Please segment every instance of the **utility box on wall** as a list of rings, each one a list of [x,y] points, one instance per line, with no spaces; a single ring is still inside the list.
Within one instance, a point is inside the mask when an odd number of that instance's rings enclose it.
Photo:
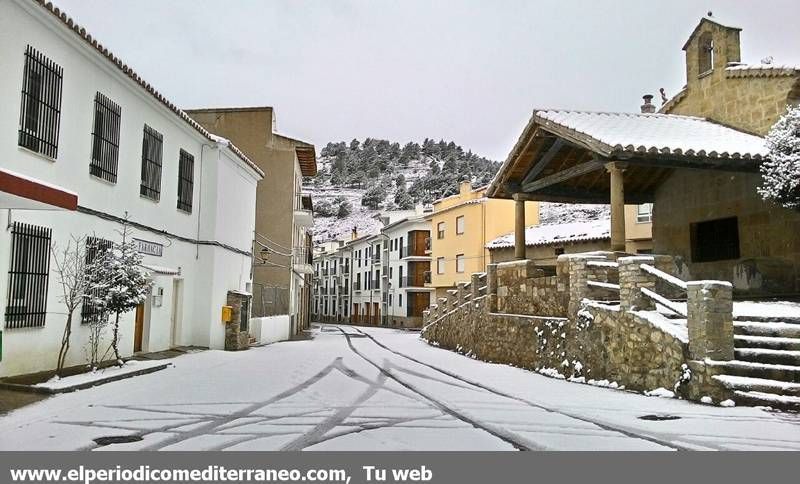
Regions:
[[[224,323],[229,323],[232,321],[233,317],[233,307],[231,306],[225,305],[227,306],[222,306],[221,317],[221,321]]]

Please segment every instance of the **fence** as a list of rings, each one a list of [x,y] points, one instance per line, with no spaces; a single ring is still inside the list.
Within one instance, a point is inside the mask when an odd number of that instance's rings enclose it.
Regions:
[[[289,313],[289,304],[290,300],[288,288],[270,286],[254,283],[253,286],[252,317],[262,317],[280,315]]]

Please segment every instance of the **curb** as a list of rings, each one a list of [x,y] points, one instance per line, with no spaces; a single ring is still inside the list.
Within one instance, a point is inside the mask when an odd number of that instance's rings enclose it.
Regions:
[[[39,387],[32,385],[17,384],[0,382],[0,388],[10,390],[31,393],[36,393],[49,395],[72,392],[89,388],[100,385],[133,377],[147,374],[162,370],[173,365],[169,362],[163,364],[142,369],[119,375],[115,375],[89,382],[82,383],[67,387],[54,389],[53,388]]]

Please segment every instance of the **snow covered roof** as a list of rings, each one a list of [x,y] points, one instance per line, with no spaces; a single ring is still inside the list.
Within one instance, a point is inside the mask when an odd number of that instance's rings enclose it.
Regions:
[[[552,110],[536,110],[533,117],[545,128],[561,128],[571,133],[589,137],[591,142],[599,143],[598,150],[607,155],[617,152],[642,153],[696,157],[748,159],[760,160],[768,154],[763,138],[730,128],[699,117],[665,114],[654,114]]]
[[[800,65],[778,64],[767,63],[747,64],[740,63],[738,64],[728,65],[725,69],[725,73],[727,77],[766,77],[789,76],[795,76],[800,75]]]
[[[610,239],[610,219],[605,219],[559,224],[530,226],[525,229],[525,244],[529,247],[592,241]],[[514,232],[499,237],[491,241],[485,246],[489,249],[497,249],[514,247]]]

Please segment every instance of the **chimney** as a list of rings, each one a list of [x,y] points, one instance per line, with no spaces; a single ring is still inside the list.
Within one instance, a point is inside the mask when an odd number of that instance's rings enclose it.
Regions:
[[[462,195],[468,194],[472,189],[472,185],[470,181],[461,181],[459,185],[459,194]]]
[[[358,237],[358,232],[356,226],[353,226],[351,233],[351,240],[356,240]]]
[[[656,109],[655,105],[651,103],[654,96],[649,94],[643,95],[644,103],[641,107],[641,113],[655,113]]]

